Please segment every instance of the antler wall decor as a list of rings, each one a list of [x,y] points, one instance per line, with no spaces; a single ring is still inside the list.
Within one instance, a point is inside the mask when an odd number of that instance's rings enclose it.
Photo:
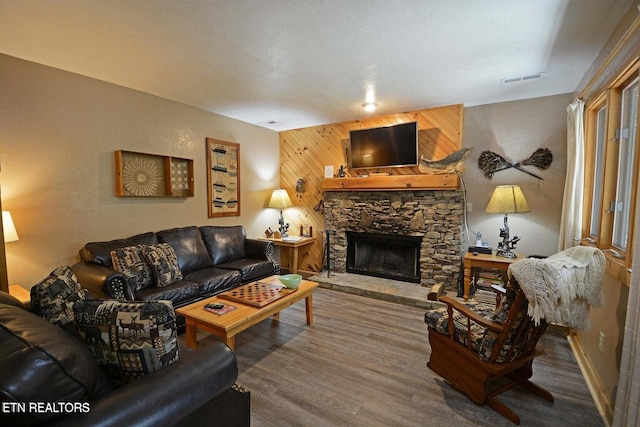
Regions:
[[[491,180],[494,173],[507,169],[514,168],[530,175],[540,180],[544,179],[543,178],[523,168],[524,165],[531,165],[536,167],[541,170],[545,170],[551,165],[553,158],[551,151],[546,148],[538,148],[529,158],[514,164],[510,163],[504,158],[498,154],[491,151],[483,151],[478,158],[478,165],[487,179]]]

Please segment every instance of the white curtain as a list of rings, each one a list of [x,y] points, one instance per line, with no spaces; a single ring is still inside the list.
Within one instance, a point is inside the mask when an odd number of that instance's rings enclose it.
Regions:
[[[567,167],[564,191],[558,251],[566,249],[574,245],[574,238],[581,238],[582,224],[582,207],[584,176],[584,103],[581,99],[577,99],[567,107]]]
[[[623,342],[614,413],[613,426],[617,427],[640,426],[640,300],[640,250],[635,250],[633,258],[633,270],[631,275],[627,309],[627,314],[624,332]],[[633,248],[640,248],[640,216],[636,215]],[[640,212],[640,188],[636,203],[636,212]]]

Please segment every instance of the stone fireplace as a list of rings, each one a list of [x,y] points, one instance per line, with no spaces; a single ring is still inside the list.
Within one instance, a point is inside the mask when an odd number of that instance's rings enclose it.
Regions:
[[[350,240],[357,235],[365,236],[368,247],[358,261],[362,263],[368,262],[373,270],[372,275],[387,277],[396,275],[395,269],[398,265],[400,257],[406,258],[411,252],[406,243],[410,240],[417,241],[418,252],[414,279],[400,278],[404,281],[411,281],[425,287],[442,282],[448,290],[457,290],[462,255],[461,238],[463,222],[463,201],[462,192],[457,190],[423,190],[373,191],[325,191],[324,212],[325,228],[331,233],[330,258],[332,270],[338,272],[353,271],[354,260],[348,260]],[[375,257],[373,261],[363,261],[369,256]],[[402,243],[394,242],[394,238]]]

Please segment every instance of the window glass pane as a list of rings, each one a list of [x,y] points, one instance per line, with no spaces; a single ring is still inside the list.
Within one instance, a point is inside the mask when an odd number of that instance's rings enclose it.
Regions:
[[[633,165],[635,149],[637,108],[638,104],[638,81],[637,79],[629,85],[624,88],[622,94],[621,124],[620,135],[618,140],[620,145],[617,184],[617,195],[616,193],[613,233],[613,245],[621,249],[626,250],[630,218],[629,219],[632,194],[631,194],[633,178]]]
[[[601,214],[602,191],[604,166],[605,145],[606,106],[597,111],[596,136],[596,145],[593,184],[593,200],[591,208],[590,235],[596,238],[599,236],[599,229]]]

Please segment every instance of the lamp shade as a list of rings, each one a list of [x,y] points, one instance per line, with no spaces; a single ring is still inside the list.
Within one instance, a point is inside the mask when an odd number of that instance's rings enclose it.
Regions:
[[[10,211],[2,211],[2,221],[4,233],[4,242],[10,242],[19,240],[19,238],[11,216]]]
[[[272,194],[267,208],[284,209],[293,206],[290,197],[285,189],[275,189]]]
[[[522,191],[518,185],[502,185],[496,187],[485,211],[492,214],[506,214],[530,212],[530,209]]]

